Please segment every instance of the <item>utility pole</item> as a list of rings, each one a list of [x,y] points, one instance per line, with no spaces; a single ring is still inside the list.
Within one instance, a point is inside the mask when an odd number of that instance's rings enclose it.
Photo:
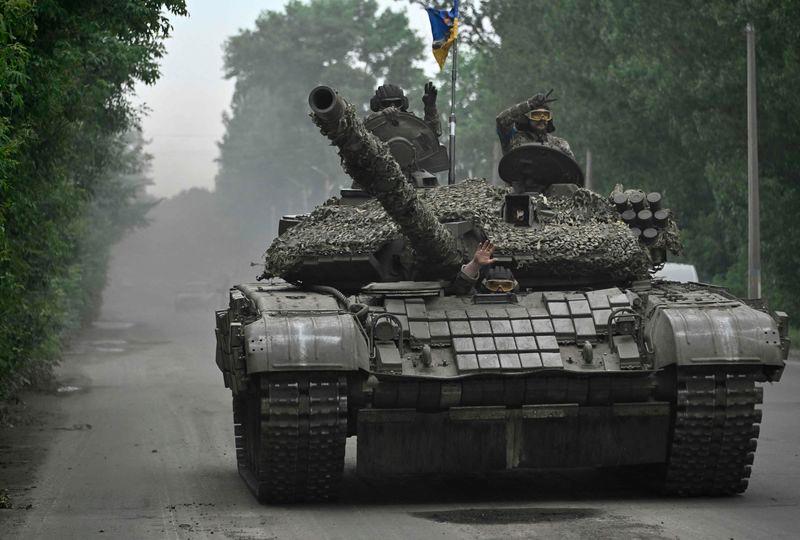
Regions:
[[[586,189],[593,190],[594,188],[592,174],[592,154],[590,149],[586,149],[586,162],[585,181],[585,185]]]
[[[745,28],[747,47],[747,113],[748,135],[748,297],[753,300],[762,298],[761,287],[760,231],[758,149],[757,122],[756,75],[755,42],[755,30],[752,23],[748,23]]]
[[[450,165],[448,173],[448,184],[455,184],[455,163],[456,141],[456,116],[455,112],[456,98],[456,94],[458,54],[458,42],[456,38],[452,46],[452,61],[451,84],[451,107],[449,119],[449,151]]]

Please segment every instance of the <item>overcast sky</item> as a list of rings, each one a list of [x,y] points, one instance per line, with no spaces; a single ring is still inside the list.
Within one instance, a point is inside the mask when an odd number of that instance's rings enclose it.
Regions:
[[[139,85],[136,90],[138,102],[144,102],[150,111],[143,121],[144,136],[151,142],[147,149],[154,156],[152,176],[155,183],[149,191],[157,196],[171,196],[182,190],[197,186],[212,188],[217,168],[215,160],[218,155],[217,143],[223,135],[222,112],[227,110],[232,96],[234,82],[223,79],[222,47],[226,38],[244,28],[252,28],[260,11],[281,9],[286,0],[188,0],[189,17],[173,17],[174,35],[166,42],[167,54],[162,63],[162,77],[154,86]],[[412,27],[428,44],[431,38],[427,16],[423,9],[398,0],[379,0],[379,4],[407,11]],[[423,67],[429,75],[438,69],[430,54],[428,61]]]

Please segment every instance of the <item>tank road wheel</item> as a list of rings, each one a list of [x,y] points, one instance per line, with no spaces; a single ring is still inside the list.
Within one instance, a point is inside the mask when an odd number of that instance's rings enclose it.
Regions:
[[[237,402],[234,400],[234,422],[236,433],[239,418],[242,436],[237,438],[237,460],[240,474],[259,501],[274,503],[327,500],[337,495],[343,470],[347,427],[347,385],[345,376],[322,374],[278,375],[253,377],[250,390],[240,404],[241,408],[237,414]]]
[[[671,442],[663,487],[667,493],[685,496],[716,495],[728,495],[744,492],[747,488],[758,437],[762,411],[756,407],[762,402],[763,390],[755,385],[755,375],[746,373],[732,373],[721,371],[699,373],[678,371],[676,404],[674,415]]]

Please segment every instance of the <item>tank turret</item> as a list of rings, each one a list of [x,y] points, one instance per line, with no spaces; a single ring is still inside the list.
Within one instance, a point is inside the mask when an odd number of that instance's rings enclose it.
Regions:
[[[319,86],[311,91],[308,102],[313,113],[312,118],[321,131],[338,149],[346,173],[365,191],[377,199],[386,212],[397,224],[417,253],[426,263],[438,267],[456,268],[462,261],[463,257],[453,236],[418,196],[416,191],[385,143],[368,130],[357,115],[354,107],[341,97],[331,87]]]
[[[438,155],[436,151],[416,146],[419,137],[407,137],[411,129],[394,138],[389,132],[375,133],[369,123],[360,119],[355,108],[329,87],[319,86],[308,95],[313,121],[338,150],[345,172],[353,179],[356,190],[342,190],[342,198],[331,198],[305,216],[286,220],[281,233],[266,250],[264,278],[278,277],[294,283],[327,284],[347,292],[357,291],[369,283],[414,280],[452,280],[463,262],[481,239],[491,239],[497,248],[495,260],[512,271],[521,286],[596,285],[630,281],[647,277],[652,266],[651,247],[632,235],[613,204],[607,198],[582,188],[582,172],[572,159],[558,151],[540,147],[522,148],[507,156],[502,163],[508,187],[492,185],[484,179],[466,179],[453,185],[417,189],[408,172],[424,158]],[[410,144],[413,148],[413,160],[403,159]],[[402,137],[408,144],[392,144]],[[352,198],[351,191],[358,191],[358,198]]]

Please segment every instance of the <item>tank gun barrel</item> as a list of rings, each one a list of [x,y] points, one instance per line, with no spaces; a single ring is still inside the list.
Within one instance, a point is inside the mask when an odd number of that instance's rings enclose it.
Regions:
[[[309,95],[308,101],[311,109],[315,116],[326,123],[333,123],[338,121],[345,112],[346,103],[332,88],[323,85],[313,89]]]
[[[423,263],[428,267],[443,268],[445,272],[449,272],[462,263],[463,258],[452,236],[419,197],[385,144],[368,130],[357,115],[355,108],[328,86],[318,86],[309,93],[309,104],[312,110],[312,118],[322,133],[338,148],[344,170],[363,189],[378,200],[412,245]]]

